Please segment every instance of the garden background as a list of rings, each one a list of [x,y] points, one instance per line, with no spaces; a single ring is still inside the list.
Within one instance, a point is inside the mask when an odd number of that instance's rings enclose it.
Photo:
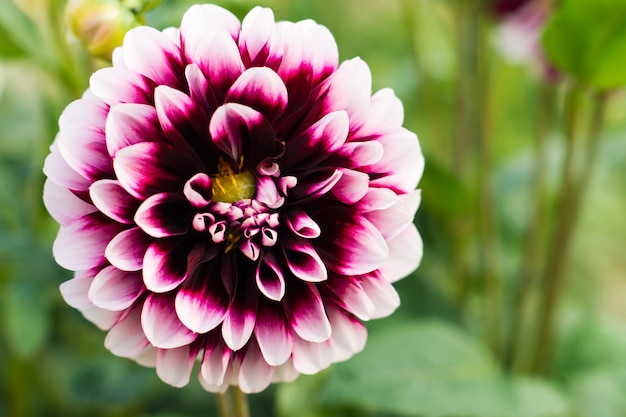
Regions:
[[[424,259],[416,272],[396,284],[403,304],[393,316],[369,324],[369,340],[363,353],[316,376],[302,376],[292,384],[279,384],[249,398],[253,417],[395,417],[626,417],[626,220],[626,97],[618,88],[626,83],[626,7],[621,0],[570,0],[557,3],[545,42],[550,70],[539,51],[527,60],[515,53],[523,40],[502,29],[511,17],[496,13],[488,0],[259,0],[260,5],[272,7],[277,20],[313,19],[329,28],[338,42],[341,61],[359,55],[371,66],[374,90],[391,86],[405,105],[405,126],[418,134],[427,162],[421,186],[424,200],[415,220],[424,240]],[[109,353],[103,346],[105,334],[64,303],[57,287],[71,276],[55,264],[50,250],[58,227],[42,205],[43,162],[58,128],[57,119],[66,105],[85,91],[90,73],[107,63],[91,59],[67,30],[63,0],[0,0],[0,417],[195,417],[215,415],[214,396],[202,390],[196,380],[183,390],[166,386],[153,371]],[[145,15],[148,24],[160,28],[177,25],[192,0],[164,0]],[[563,174],[570,150],[576,187],[563,197]],[[214,1],[243,17],[257,1]]]

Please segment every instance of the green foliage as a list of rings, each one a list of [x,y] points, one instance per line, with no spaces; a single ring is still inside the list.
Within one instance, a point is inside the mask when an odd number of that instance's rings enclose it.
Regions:
[[[583,82],[599,89],[608,89],[622,86],[626,84],[626,25],[626,3],[621,0],[567,0],[562,2],[552,18],[546,29],[543,41],[546,52],[549,58],[558,68]]]

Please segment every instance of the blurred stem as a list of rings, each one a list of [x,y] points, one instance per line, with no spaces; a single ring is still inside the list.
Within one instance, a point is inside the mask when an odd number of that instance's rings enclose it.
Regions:
[[[232,410],[230,393],[231,392],[227,391],[223,393],[216,393],[217,402],[217,406],[220,417],[235,417]]]
[[[576,137],[577,118],[582,100],[582,92],[580,86],[575,85],[570,92],[565,110],[566,136],[567,140],[562,182],[557,211],[556,227],[549,251],[544,280],[545,287],[540,306],[539,324],[533,361],[531,370],[536,373],[545,371],[552,349],[555,311],[564,285],[566,264],[573,233],[578,217],[583,199],[594,167],[604,120],[604,113],[606,101],[606,93],[597,94],[593,96],[593,109],[585,149],[578,149]],[[580,171],[577,172],[576,159],[580,151],[584,151],[584,159],[580,165]]]
[[[249,405],[248,404],[247,395],[241,390],[239,386],[234,385],[232,388],[232,393],[235,412],[235,417],[250,417]]]
[[[511,370],[516,368],[520,362],[518,346],[526,329],[524,321],[528,299],[540,270],[542,250],[543,233],[546,223],[547,200],[546,175],[548,163],[548,140],[553,127],[556,114],[556,98],[557,86],[553,82],[545,81],[541,84],[537,106],[537,116],[536,140],[533,157],[532,189],[530,198],[531,206],[531,211],[528,222],[524,253],[521,262],[517,288],[514,297],[511,319],[508,328],[509,332],[505,357],[505,368]]]

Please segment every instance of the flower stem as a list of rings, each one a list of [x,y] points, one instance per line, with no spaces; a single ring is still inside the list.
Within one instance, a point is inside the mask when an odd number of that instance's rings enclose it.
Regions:
[[[217,402],[217,406],[220,417],[235,417],[232,409],[230,392],[228,391],[222,393],[216,393]]]
[[[232,393],[235,412],[235,417],[250,417],[250,414],[248,402],[246,394],[241,390],[239,386],[232,386]]]
[[[539,327],[537,333],[536,345],[531,370],[536,373],[544,372],[552,349],[555,311],[564,285],[566,264],[568,254],[581,205],[595,162],[604,119],[604,112],[606,101],[606,93],[597,94],[593,98],[593,111],[589,127],[583,161],[577,173],[576,159],[580,151],[577,147],[575,132],[581,100],[581,90],[579,86],[574,86],[571,91],[566,106],[566,153],[563,168],[563,175],[557,211],[557,222],[548,255],[548,262],[543,280],[545,287],[540,305]]]
[[[524,321],[529,296],[536,282],[542,262],[543,245],[542,244],[546,222],[547,199],[546,178],[546,169],[548,165],[548,139],[552,130],[556,113],[556,96],[557,88],[554,83],[546,81],[541,84],[538,100],[536,139],[533,158],[532,190],[530,200],[532,205],[528,223],[524,252],[519,270],[520,270],[516,292],[514,296],[513,309],[509,326],[509,332],[504,360],[505,367],[510,370],[516,368],[521,363],[521,353],[518,349],[519,340],[523,340],[526,327]]]

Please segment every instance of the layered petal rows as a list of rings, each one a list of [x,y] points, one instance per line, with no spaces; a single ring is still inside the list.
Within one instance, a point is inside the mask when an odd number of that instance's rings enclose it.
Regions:
[[[339,64],[336,43],[328,30],[312,21],[275,22],[271,9],[255,8],[241,22],[229,12],[214,5],[197,5],[186,11],[180,28],[160,31],[144,26],[131,30],[113,56],[113,66],[94,72],[85,96],[67,106],[59,121],[60,130],[43,169],[47,177],[43,198],[50,214],[62,225],[52,250],[59,265],[76,272],[74,278],[60,285],[65,300],[107,333],[105,345],[115,354],[154,368],[162,380],[177,387],[188,383],[194,362],[200,361],[199,380],[208,391],[222,391],[234,383],[247,393],[263,390],[270,382],[293,380],[299,373],[312,374],[363,349],[367,333],[361,321],[387,316],[399,305],[399,298],[391,283],[409,274],[421,262],[421,239],[412,221],[421,199],[416,187],[423,171],[423,157],[415,134],[403,128],[403,105],[388,88],[372,94],[369,66],[357,58]]]

